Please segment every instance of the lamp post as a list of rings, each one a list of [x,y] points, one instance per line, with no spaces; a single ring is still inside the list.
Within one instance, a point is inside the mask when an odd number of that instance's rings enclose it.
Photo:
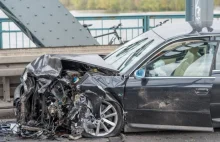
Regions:
[[[207,28],[210,33],[213,29],[211,27],[213,23],[213,19],[214,15],[213,10],[214,12],[214,0],[186,0],[186,21],[190,23],[190,24],[193,28],[193,32],[201,32],[203,28]]]

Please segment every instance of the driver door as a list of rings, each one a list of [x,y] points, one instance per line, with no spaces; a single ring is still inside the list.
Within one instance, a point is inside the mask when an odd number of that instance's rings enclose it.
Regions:
[[[212,70],[213,59],[215,55],[218,43],[206,41],[194,41],[183,41],[169,45],[157,53],[139,69],[144,70],[146,75],[140,79],[137,77],[130,77],[127,82],[124,101],[125,111],[127,111],[127,121],[131,127],[154,129],[185,130],[213,131],[210,112],[210,94],[215,78],[210,76],[211,68]]]

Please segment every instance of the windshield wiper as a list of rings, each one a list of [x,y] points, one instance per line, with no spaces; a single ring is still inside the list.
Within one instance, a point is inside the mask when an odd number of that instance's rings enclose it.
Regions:
[[[136,46],[137,45],[148,39],[149,38],[145,38],[143,39],[138,41],[132,44],[127,47],[124,48],[126,49],[124,49],[115,56],[117,57],[125,53],[126,53],[131,50],[135,48]]]
[[[152,40],[147,43],[142,47],[136,51],[133,55],[134,56],[138,57],[151,43],[155,40]]]
[[[125,54],[126,56],[125,52],[126,53],[135,48],[139,45],[144,41],[148,39],[149,38],[145,38],[143,39],[138,41],[130,45],[123,50],[115,56],[118,57],[120,55]],[[112,64],[118,61],[123,57],[125,56],[122,56],[120,57],[113,62]]]
[[[153,41],[154,43],[154,39],[150,41],[136,51],[127,58],[128,59],[124,61],[118,69],[120,69],[123,65],[126,66],[128,65],[133,58],[134,57],[138,57],[148,46],[149,48],[150,43],[151,45]]]

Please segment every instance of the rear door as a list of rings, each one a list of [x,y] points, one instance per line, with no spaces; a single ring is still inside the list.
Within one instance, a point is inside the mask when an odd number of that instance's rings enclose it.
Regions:
[[[147,62],[140,68],[145,69],[147,76],[141,80],[138,80],[132,77],[128,80],[126,88],[125,104],[125,108],[128,113],[127,116],[127,120],[130,124],[131,127],[137,127],[153,129],[185,130],[190,130],[213,131],[210,110],[210,91],[212,88],[215,78],[210,75],[213,63],[213,58],[216,52],[217,46],[216,42],[193,40],[188,40],[174,43],[165,47],[151,58],[150,62]]]

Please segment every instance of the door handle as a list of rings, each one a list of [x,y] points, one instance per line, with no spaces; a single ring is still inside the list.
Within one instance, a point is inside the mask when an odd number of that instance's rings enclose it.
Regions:
[[[208,95],[209,91],[209,89],[207,88],[197,88],[195,91],[196,94],[199,95]]]

